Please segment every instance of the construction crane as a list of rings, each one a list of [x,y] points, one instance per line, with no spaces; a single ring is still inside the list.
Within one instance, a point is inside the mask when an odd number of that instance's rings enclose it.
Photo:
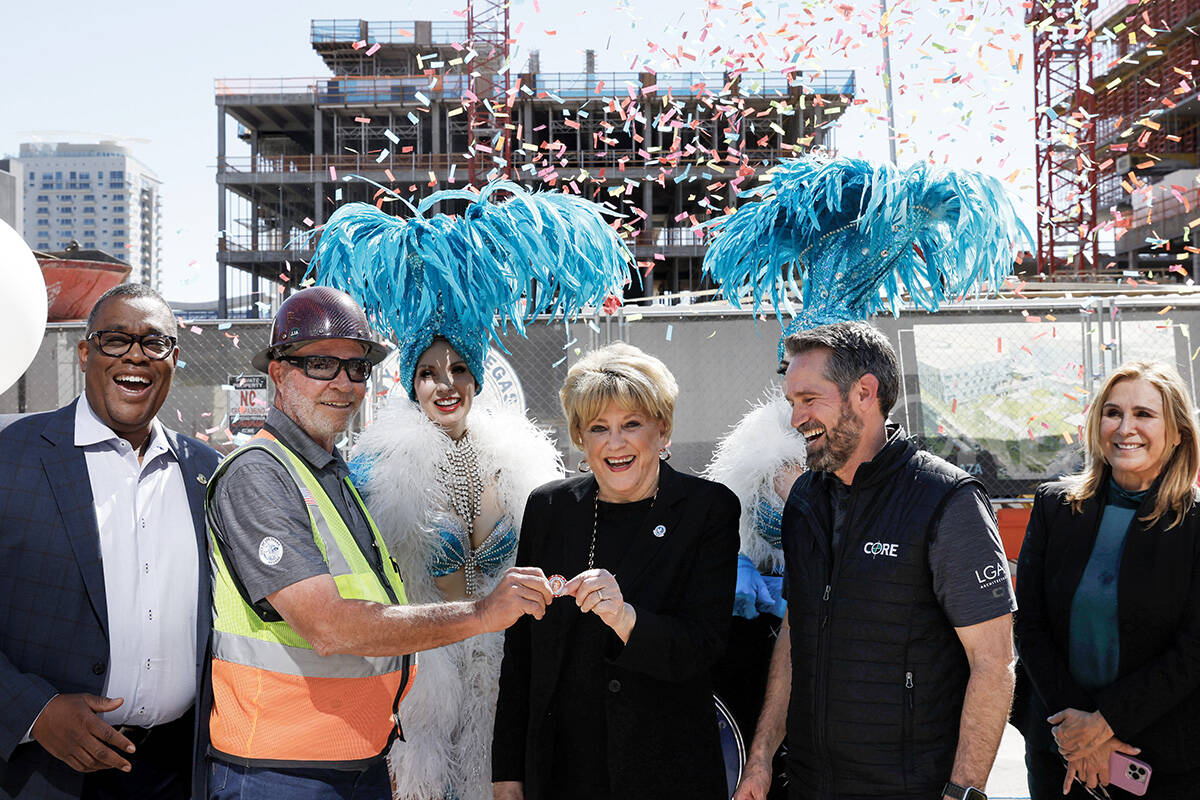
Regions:
[[[510,149],[514,131],[504,125],[511,122],[510,72],[508,68],[510,35],[509,0],[467,0],[467,43],[475,58],[469,62],[469,103],[467,111],[469,168],[468,179],[472,186],[478,186],[481,171],[485,176],[490,170],[486,164],[495,164],[506,177],[509,173]]]
[[[1097,205],[1095,97],[1092,92],[1094,35],[1090,24],[1097,0],[1033,0],[1025,20],[1033,28],[1033,66],[1036,131],[1035,174],[1038,221],[1036,263],[1040,273],[1051,274],[1073,268],[1077,274],[1098,269]]]

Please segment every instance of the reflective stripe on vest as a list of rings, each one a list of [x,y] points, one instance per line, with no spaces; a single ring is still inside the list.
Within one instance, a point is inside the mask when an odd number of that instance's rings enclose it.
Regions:
[[[213,705],[210,722],[211,746],[216,755],[239,763],[278,766],[345,766],[369,762],[386,752],[399,731],[399,705],[416,675],[416,656],[366,657],[347,655],[320,656],[286,621],[264,621],[250,604],[228,567],[215,534],[212,498],[216,484],[234,458],[252,448],[268,453],[286,469],[304,498],[314,540],[342,597],[389,604],[406,602],[403,586],[383,540],[352,483],[345,479],[372,532],[387,583],[382,582],[316,477],[298,456],[264,430],[224,460],[209,481],[207,510],[214,587],[213,608]]]

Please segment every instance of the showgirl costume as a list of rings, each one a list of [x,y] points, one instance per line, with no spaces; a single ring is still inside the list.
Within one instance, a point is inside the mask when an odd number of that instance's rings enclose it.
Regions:
[[[410,219],[398,219],[362,203],[344,206],[330,216],[313,260],[320,282],[343,289],[362,301],[377,328],[398,336],[400,379],[409,396],[395,393],[356,444],[350,466],[402,575],[409,603],[445,602],[435,579],[463,570],[468,597],[484,597],[514,560],[527,496],[535,487],[563,476],[561,460],[551,439],[522,413],[480,394],[487,345],[509,324],[523,334],[524,324],[541,312],[571,316],[586,304],[599,304],[625,282],[632,256],[603,218],[600,206],[567,194],[530,193],[510,182],[495,182],[479,193],[446,190],[425,198]],[[395,742],[390,755],[396,797],[405,800],[484,800],[492,796],[490,746],[504,633],[491,633],[420,653],[418,677],[400,709],[404,740]],[[466,362],[478,388],[464,434],[456,443],[415,403],[414,372],[420,356],[438,338],[445,339]],[[471,534],[485,494],[493,494],[501,516],[480,546],[472,547]],[[469,200],[465,214],[424,216],[435,203],[447,200]],[[510,194],[508,201],[491,202],[499,191]]]
[[[751,409],[719,443],[712,459],[702,476],[724,484],[738,496],[741,505],[739,570],[749,566],[765,575],[782,575],[783,562],[780,535],[780,525],[784,502],[775,489],[775,477],[782,471],[803,469],[806,453],[805,441],[790,425],[790,407],[779,388],[772,388],[766,392],[761,402]],[[744,593],[739,585],[739,593],[751,594],[750,603],[760,611],[777,611],[776,616],[782,616],[782,604],[778,603],[778,591],[769,600],[758,591]],[[754,610],[743,605],[734,608],[740,616],[754,617]]]
[[[704,258],[704,270],[721,288],[721,295],[737,308],[748,295],[756,313],[768,297],[779,321],[786,310],[792,317],[779,339],[779,359],[785,358],[784,339],[793,332],[842,321],[866,319],[886,309],[898,315],[902,293],[916,306],[934,313],[943,301],[959,299],[988,285],[994,291],[1011,271],[1018,244],[1031,239],[1002,186],[993,178],[972,171],[937,169],[923,161],[901,171],[893,165],[843,157],[808,156],[783,162],[773,171],[771,183],[743,194],[761,198],[712,223],[715,238]],[[743,503],[737,596],[730,652],[718,670],[718,692],[723,692],[744,730],[753,731],[761,703],[777,621],[765,625],[755,619],[760,612],[782,617],[786,604],[779,596],[783,558],[779,531],[784,503],[774,488],[779,471],[804,466],[806,449],[803,438],[790,427],[790,406],[775,388],[720,441],[704,476],[728,485]],[[794,308],[792,297],[800,298],[800,309]]]
[[[428,603],[445,601],[434,579],[467,567],[469,542],[465,519],[453,510],[452,498],[442,475],[442,460],[455,443],[415,404],[402,397],[392,399],[359,440],[354,451],[355,464],[370,463],[370,475],[365,484],[365,498],[399,566],[409,603]],[[457,797],[461,800],[474,800],[491,796],[490,746],[504,633],[489,633],[420,653],[418,677],[400,709],[405,740],[394,744],[391,754],[397,798]],[[564,475],[554,444],[519,411],[476,403],[468,416],[468,436],[476,455],[478,474],[494,481],[501,517],[486,540],[473,553],[479,597],[489,593],[504,570],[513,565],[526,499],[534,488]]]

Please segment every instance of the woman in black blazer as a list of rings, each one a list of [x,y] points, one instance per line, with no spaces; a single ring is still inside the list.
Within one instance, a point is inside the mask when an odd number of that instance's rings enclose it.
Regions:
[[[1148,798],[1200,797],[1200,511],[1197,507],[1195,481],[1200,461],[1197,427],[1183,381],[1171,366],[1137,361],[1123,366],[1110,376],[1088,411],[1085,438],[1088,465],[1081,475],[1039,487],[1018,564],[1016,637],[1020,661],[1013,721],[1025,736],[1031,795],[1036,800],[1061,796],[1072,779],[1071,796],[1087,797],[1083,787],[1109,783],[1108,763],[1114,751],[1133,755],[1152,767]],[[1115,786],[1107,787],[1113,798],[1132,796]]]
[[[525,512],[516,564],[542,568],[558,595],[541,620],[522,619],[506,633],[493,745],[493,776],[496,798],[599,800],[640,797],[721,800],[727,793],[709,670],[723,650],[732,610],[738,546],[739,501],[722,485],[676,472],[666,465],[677,386],[662,362],[629,345],[615,344],[586,355],[570,371],[561,394],[573,441],[584,452],[587,475],[543,485],[530,496]]]

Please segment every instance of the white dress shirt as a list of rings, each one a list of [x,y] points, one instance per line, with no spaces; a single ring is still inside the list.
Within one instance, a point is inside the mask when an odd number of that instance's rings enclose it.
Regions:
[[[193,520],[180,465],[157,418],[152,422],[150,439],[141,464],[134,448],[105,425],[81,394],[77,405],[74,444],[84,450],[98,527],[106,597],[110,655],[103,691],[104,696],[125,698],[121,707],[100,717],[110,724],[149,727],[179,719],[193,704],[196,692],[198,556]]]

